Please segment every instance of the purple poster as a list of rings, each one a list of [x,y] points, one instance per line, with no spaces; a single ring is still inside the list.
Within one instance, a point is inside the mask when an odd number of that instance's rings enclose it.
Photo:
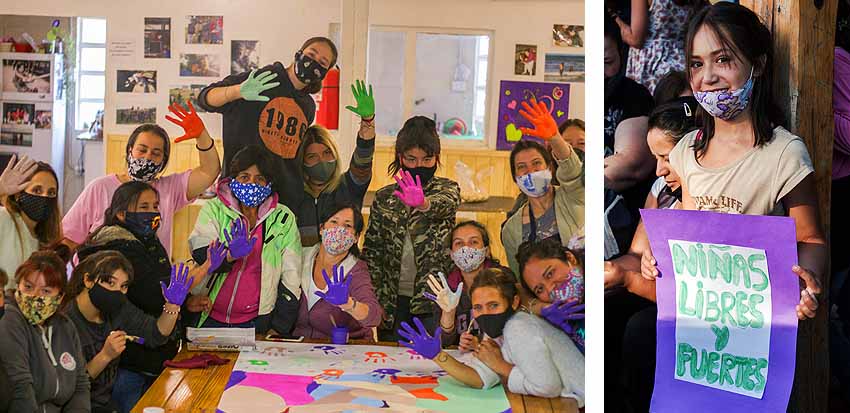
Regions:
[[[793,219],[785,217],[757,216],[681,210],[640,210],[660,274],[656,284],[658,312],[655,385],[650,412],[784,412],[788,404],[794,376],[797,328],[796,306],[800,298],[799,278],[791,269],[797,261],[795,226]]]
[[[519,127],[533,127],[530,123],[520,115],[521,102],[529,100],[533,97],[538,101],[545,102],[557,124],[561,123],[568,119],[569,107],[569,94],[570,88],[569,84],[556,83],[512,81],[500,81],[500,90],[498,118],[497,150],[511,150],[514,144],[523,137]],[[526,136],[526,139],[531,139],[543,143],[540,139]]]

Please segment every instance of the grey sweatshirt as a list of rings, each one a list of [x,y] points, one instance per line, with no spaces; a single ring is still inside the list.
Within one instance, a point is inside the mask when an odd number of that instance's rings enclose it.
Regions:
[[[6,374],[0,374],[0,411],[20,413],[41,412],[45,413],[62,412],[66,413],[87,412],[91,410],[89,381],[76,327],[65,315],[57,313],[39,326],[34,326],[27,321],[19,309],[14,298],[7,296],[4,315],[0,321],[0,363]]]
[[[525,312],[517,312],[505,325],[501,347],[502,357],[509,363],[514,365],[507,381],[508,389],[513,393],[543,397],[564,397],[576,399],[580,408],[584,406],[584,380],[585,374],[584,357],[565,333],[550,324],[545,320]],[[470,357],[467,364],[477,371],[486,389],[500,383],[499,375],[475,357]]]

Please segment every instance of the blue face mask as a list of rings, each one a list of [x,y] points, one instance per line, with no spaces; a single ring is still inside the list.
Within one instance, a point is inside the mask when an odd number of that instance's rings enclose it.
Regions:
[[[258,207],[264,200],[270,196],[271,192],[271,185],[262,186],[252,183],[240,183],[234,179],[230,181],[229,186],[234,196],[243,204],[249,207]]]
[[[124,224],[132,233],[147,237],[155,235],[161,223],[161,216],[159,212],[131,212],[127,211],[125,214]]]

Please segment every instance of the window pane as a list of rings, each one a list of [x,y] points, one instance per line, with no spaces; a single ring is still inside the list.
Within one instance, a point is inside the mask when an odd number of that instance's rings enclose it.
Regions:
[[[82,21],[82,43],[99,43],[106,44],[106,19],[92,19],[84,18]]]
[[[103,75],[82,75],[80,78],[79,93],[80,91],[80,98],[85,99],[103,99],[105,90],[105,79]]]
[[[488,60],[487,62],[486,57],[481,59],[478,62],[476,77],[476,87],[486,87],[487,78],[486,73],[487,75]]]
[[[474,113],[476,100],[485,100],[486,87],[476,94],[476,84],[487,85],[487,72],[479,70],[479,44],[488,42],[487,36],[436,34],[418,33],[416,43],[416,70],[413,114],[436,119],[438,129],[443,137],[465,139],[483,139],[483,126],[476,125]],[[485,58],[487,49],[483,50]]]
[[[87,128],[87,125],[91,125],[94,121],[96,117],[97,111],[103,109],[103,102],[83,102],[79,104],[77,112],[77,122],[76,129],[82,129]]]
[[[376,125],[376,133],[380,135],[396,135],[404,120],[403,93],[405,57],[405,34],[401,32],[390,32],[374,30],[370,30],[369,39],[369,52],[367,64],[367,80],[372,86],[375,99],[376,111],[380,117]]]
[[[81,70],[86,71],[105,71],[105,48],[82,48],[80,60]]]

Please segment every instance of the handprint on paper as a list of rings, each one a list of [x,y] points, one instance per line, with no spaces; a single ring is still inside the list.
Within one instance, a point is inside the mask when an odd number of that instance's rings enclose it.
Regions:
[[[322,371],[319,375],[314,376],[314,379],[337,380],[343,375],[344,371],[336,369],[327,369]]]
[[[312,351],[322,351],[326,355],[340,355],[344,353],[343,349],[332,346],[326,345],[313,346]]]
[[[388,360],[392,361],[396,361],[394,358],[390,357],[385,353],[381,352],[366,352],[363,354],[367,357],[363,362],[371,362],[376,364],[380,363],[382,364],[386,364]]]
[[[420,355],[413,349],[409,349],[405,352],[409,355],[409,359],[412,360],[420,360],[425,359]]]
[[[402,371],[400,370],[388,368],[384,368],[386,369],[376,369],[371,372],[373,373],[371,374],[379,376],[382,380],[383,379],[388,376],[389,376],[393,379],[397,379],[396,375]]]

